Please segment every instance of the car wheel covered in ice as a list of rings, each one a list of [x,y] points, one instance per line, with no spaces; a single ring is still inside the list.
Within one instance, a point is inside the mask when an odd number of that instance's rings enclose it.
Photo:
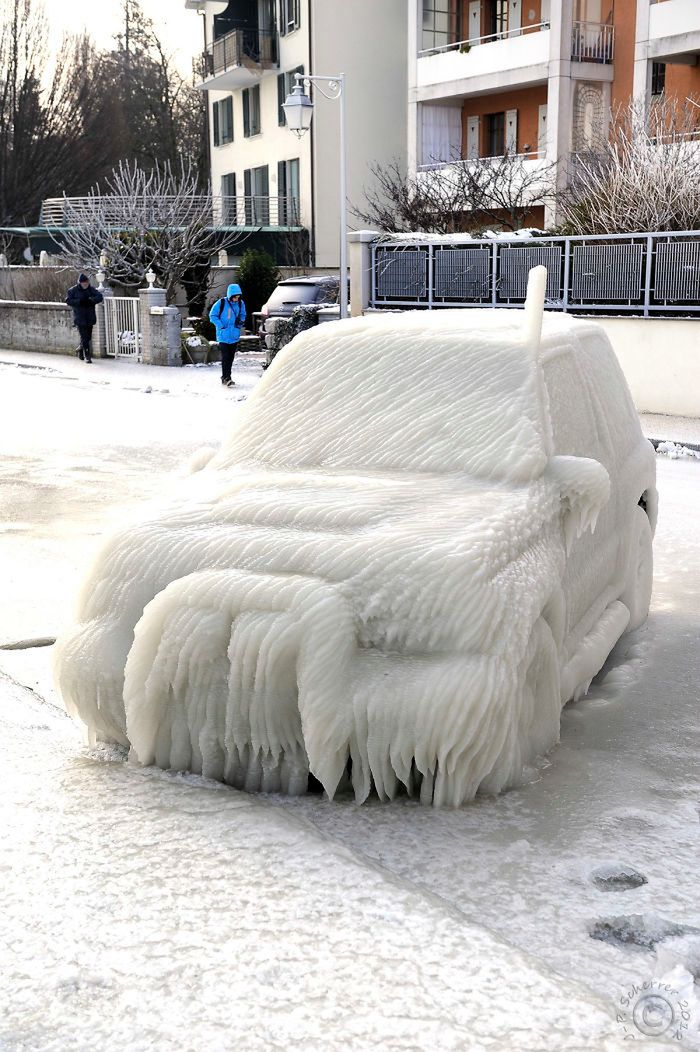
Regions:
[[[250,790],[304,792],[312,774],[331,795],[348,782],[362,801],[371,793],[390,799],[403,786],[426,802],[452,805],[520,783],[528,766],[558,740],[561,705],[585,690],[622,633],[642,623],[648,610],[656,497],[653,449],[643,437],[627,387],[605,334],[595,323],[542,312],[543,277],[535,273],[525,311],[449,310],[354,319],[302,333],[279,355],[247,403],[221,451],[190,481],[180,501],[109,541],[84,586],[76,627],[59,642],[56,673],[68,708],[87,724],[91,738],[128,744],[136,761],[195,772]]]

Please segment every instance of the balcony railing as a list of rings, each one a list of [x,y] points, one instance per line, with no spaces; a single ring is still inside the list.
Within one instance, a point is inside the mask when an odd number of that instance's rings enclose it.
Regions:
[[[468,158],[455,158],[448,160],[424,162],[417,165],[417,171],[424,172],[437,171],[459,165],[466,166],[481,163],[502,161],[505,154],[497,154],[497,155]],[[536,161],[545,159],[547,153],[543,150],[531,151],[507,154],[511,159],[519,161]]]
[[[418,58],[422,57],[456,51],[468,53],[473,47],[502,40],[511,39],[547,30],[551,27],[549,22],[545,21],[539,23],[474,38],[453,42],[449,44],[422,50],[418,52]]]
[[[195,73],[203,80],[240,67],[259,67],[264,69],[275,68],[278,64],[278,38],[275,30],[269,31],[236,29],[217,39],[195,62]]]
[[[573,25],[572,42],[572,60],[576,61],[605,64],[613,63],[614,51],[614,27],[610,25],[597,23],[575,21]]]
[[[265,227],[291,228],[300,226],[299,200],[292,196],[217,196],[201,195],[188,198],[161,197],[156,200],[136,197],[122,198],[115,195],[106,195],[99,197],[66,197],[43,200],[38,224],[47,227],[80,227],[97,221],[117,229],[128,229],[133,226],[157,229],[182,227],[193,221],[204,221],[210,228]]]

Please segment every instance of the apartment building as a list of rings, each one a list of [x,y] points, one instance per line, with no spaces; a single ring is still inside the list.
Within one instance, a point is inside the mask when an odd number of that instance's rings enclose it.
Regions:
[[[310,89],[315,108],[311,131],[299,139],[285,125],[282,104],[294,84],[294,73],[325,75],[344,73],[347,128],[347,196],[349,205],[362,207],[365,189],[373,183],[369,166],[406,158],[407,28],[406,0],[250,0],[185,0],[185,7],[201,14],[203,51],[198,87],[207,92],[213,193],[221,195],[222,222],[262,229],[265,246],[283,263],[292,243],[287,233],[301,227],[308,231],[311,263],[325,269],[339,266],[339,209],[340,123],[339,102],[325,98],[317,87]]]
[[[646,100],[664,94],[700,104],[700,0],[432,0],[409,0],[408,46],[409,50],[408,151],[410,170],[437,169],[443,162],[518,153],[530,169],[558,160],[560,173],[565,173],[570,155],[587,151],[608,129],[611,111],[635,97]],[[540,224],[555,217],[535,208],[532,222]]]

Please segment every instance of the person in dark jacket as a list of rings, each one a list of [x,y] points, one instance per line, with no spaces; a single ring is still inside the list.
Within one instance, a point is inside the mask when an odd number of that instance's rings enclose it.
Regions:
[[[242,298],[242,291],[240,285],[233,283],[228,286],[226,297],[218,300],[210,310],[209,318],[216,328],[218,345],[220,349],[222,373],[221,380],[222,384],[228,387],[234,386],[231,376],[231,370],[240,338],[242,328],[246,318],[246,308]]]
[[[95,305],[103,302],[103,295],[90,284],[87,274],[81,273],[78,278],[78,283],[70,288],[67,293],[66,302],[73,310],[74,323],[80,334],[81,344],[77,353],[80,360],[84,360],[88,363],[92,363],[91,340],[92,330],[96,322]]]

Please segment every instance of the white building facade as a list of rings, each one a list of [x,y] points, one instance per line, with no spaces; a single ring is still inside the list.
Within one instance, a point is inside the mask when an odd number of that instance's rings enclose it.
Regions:
[[[406,160],[407,24],[406,0],[206,0],[185,0],[186,7],[201,14],[204,50],[199,88],[207,92],[208,103],[212,188],[230,225],[251,227],[266,232],[266,246],[280,262],[296,262],[300,242],[289,236],[301,227],[307,231],[311,265],[328,270],[339,264],[340,103],[325,98],[316,88],[311,91],[315,107],[311,131],[299,139],[285,127],[281,104],[293,85],[295,72],[320,75],[344,73],[346,85],[348,208],[364,206],[364,191],[372,184],[371,166]]]

